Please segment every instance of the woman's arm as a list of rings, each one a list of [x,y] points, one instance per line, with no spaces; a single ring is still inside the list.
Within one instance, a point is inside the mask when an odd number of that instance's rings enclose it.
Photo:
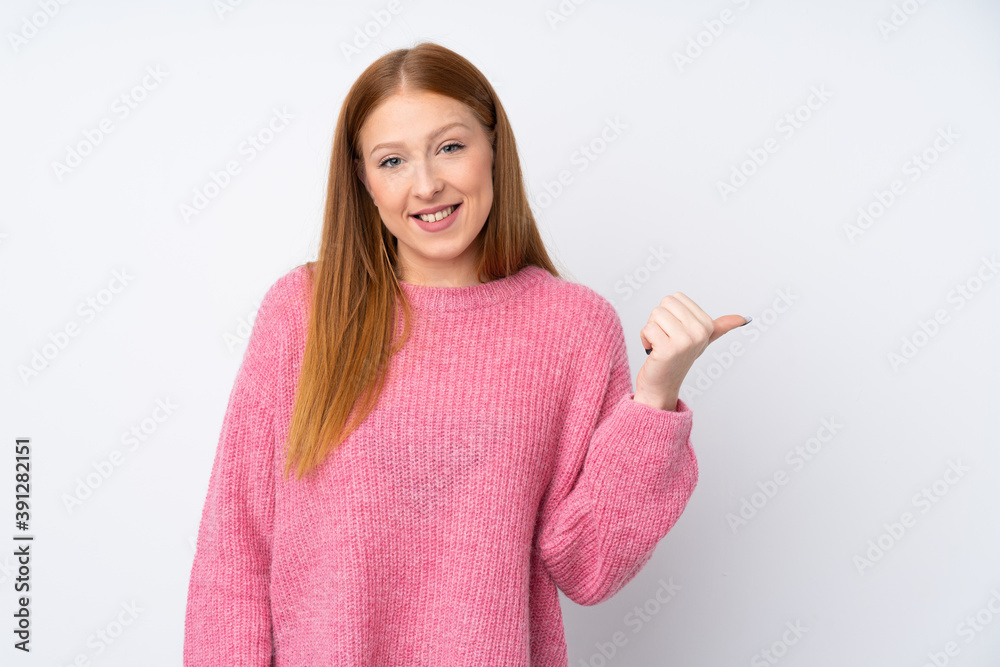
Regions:
[[[228,402],[203,509],[187,599],[183,664],[187,667],[270,667],[273,652],[270,583],[275,500],[276,422],[276,392],[281,390],[276,379],[284,376],[292,285],[287,277],[276,282],[266,294],[256,316],[250,338]]]
[[[196,553],[189,583],[186,615],[183,665],[187,667],[270,666],[272,649],[269,589],[273,516],[273,418],[271,409],[255,392],[241,373],[231,394],[210,479],[199,530]]]
[[[698,479],[697,463],[690,441],[692,412],[680,398],[672,412],[634,401],[622,325],[612,305],[606,304],[603,320],[594,324],[607,333],[596,347],[596,356],[583,357],[580,364],[592,367],[577,369],[577,379],[565,424],[555,476],[542,507],[538,543],[542,559],[558,587],[577,604],[592,605],[607,600],[627,584],[650,559],[657,543],[663,538],[681,515]]]

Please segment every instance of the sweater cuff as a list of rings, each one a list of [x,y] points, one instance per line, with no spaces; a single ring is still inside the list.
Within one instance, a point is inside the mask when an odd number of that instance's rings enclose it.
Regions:
[[[675,412],[680,413],[682,412],[691,413],[690,407],[679,398],[678,398],[675,410],[671,411],[658,409],[640,402],[635,401],[635,393],[633,392],[624,397],[631,402],[638,406],[658,412]]]
[[[635,401],[633,392],[622,396],[602,428],[607,435],[597,440],[604,445],[592,454],[601,460],[601,465],[616,471],[622,478],[629,479],[641,474],[635,467],[638,462],[642,468],[652,464],[652,469],[661,473],[664,468],[676,469],[678,465],[682,467],[694,466],[694,453],[691,449],[689,439],[693,421],[693,412],[683,400],[678,398],[676,411],[663,410]]]

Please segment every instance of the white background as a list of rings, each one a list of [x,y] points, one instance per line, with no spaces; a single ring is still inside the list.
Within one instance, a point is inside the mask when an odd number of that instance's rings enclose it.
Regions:
[[[951,666],[986,667],[1000,662],[1000,612],[998,436],[1000,290],[997,186],[1000,135],[1000,5],[986,0],[796,2],[792,1],[457,3],[401,0],[394,15],[384,2],[244,1],[226,11],[221,1],[69,2],[46,19],[38,0],[3,4],[0,257],[3,358],[0,499],[0,602],[3,664],[68,665],[81,653],[97,665],[179,665],[194,542],[225,407],[256,308],[270,284],[317,250],[333,128],[347,88],[368,64],[387,51],[432,39],[468,57],[493,82],[513,123],[533,206],[547,246],[566,278],[586,284],[614,302],[625,326],[634,377],[645,358],[638,332],[662,296],[681,290],[714,317],[735,312],[756,320],[712,344],[692,369],[682,395],[692,407],[700,480],[685,512],[643,571],[610,602],[587,608],[563,599],[571,665],[764,665],[767,648],[786,666],[923,666],[934,652]],[[13,440],[32,438],[32,653],[13,651]],[[188,222],[180,211],[232,159],[242,171]],[[117,448],[124,461],[71,511],[64,501]],[[251,161],[239,145],[266,127],[277,107],[295,116]],[[67,174],[54,167],[107,117],[114,128]],[[121,435],[151,419],[158,399],[178,406],[132,450]],[[100,655],[95,639],[133,601],[142,612]],[[133,91],[142,100],[122,119],[114,100]],[[82,315],[81,302],[112,295],[93,319]],[[916,522],[894,538],[887,529],[907,511]],[[105,292],[117,270],[132,277],[118,293]],[[798,467],[787,454],[810,445],[815,453]],[[376,38],[345,54],[366,25]],[[661,580],[676,585],[667,603],[656,601]],[[80,329],[60,347],[54,341],[70,322]],[[25,375],[36,353],[47,356],[47,367]],[[860,227],[859,207],[881,214]],[[625,615],[645,605],[641,626]],[[913,502],[926,487],[936,502]],[[724,197],[719,183],[740,184]]]

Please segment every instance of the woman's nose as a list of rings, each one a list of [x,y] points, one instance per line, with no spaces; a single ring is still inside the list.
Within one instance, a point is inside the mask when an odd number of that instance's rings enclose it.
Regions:
[[[442,186],[440,177],[434,168],[432,163],[424,161],[416,165],[413,186],[416,195],[425,198],[430,198],[440,190]]]

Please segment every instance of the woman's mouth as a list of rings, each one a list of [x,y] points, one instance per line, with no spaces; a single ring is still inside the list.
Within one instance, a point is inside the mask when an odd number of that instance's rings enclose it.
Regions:
[[[446,217],[456,210],[461,205],[460,204],[454,204],[433,214],[415,215],[411,215],[411,217],[418,218],[423,221],[429,223],[438,221]]]

